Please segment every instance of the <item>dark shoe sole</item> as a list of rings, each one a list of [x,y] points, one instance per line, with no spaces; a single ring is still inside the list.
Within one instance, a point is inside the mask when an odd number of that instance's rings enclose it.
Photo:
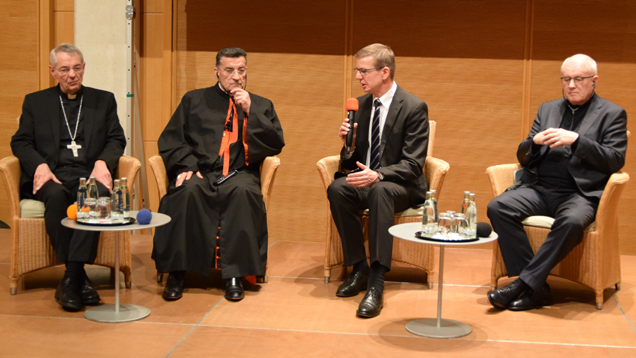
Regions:
[[[349,294],[347,294],[340,292],[336,292],[336,296],[339,297],[353,297],[358,295],[362,292],[366,291],[367,287],[366,286],[362,288],[357,292]]]
[[[490,293],[488,293],[487,296],[489,301],[493,307],[500,310],[504,310],[508,308],[498,301],[493,297],[494,295]]]
[[[73,312],[81,310],[83,307],[83,305],[79,304],[74,304],[67,302],[63,302],[57,297],[55,297],[56,302],[64,309],[68,311],[73,311]]]
[[[175,301],[180,299],[184,296],[183,295],[177,296],[170,296],[162,295],[163,299],[167,301]]]
[[[98,305],[100,301],[100,300],[99,296],[98,298],[89,300],[83,300],[82,298],[82,302],[84,305],[91,306]]]
[[[367,313],[365,312],[356,311],[357,316],[364,318],[372,318],[377,316],[380,314],[383,307],[382,305],[379,311]]]
[[[508,308],[509,310],[514,311],[527,311],[529,310],[542,308],[544,306],[550,306],[553,304],[552,299],[547,299],[540,302],[539,302],[533,306],[529,307],[516,307],[512,306]]]
[[[243,295],[240,297],[231,297],[227,295],[225,295],[225,298],[230,301],[235,302],[242,301],[240,300],[244,299],[245,295]]]

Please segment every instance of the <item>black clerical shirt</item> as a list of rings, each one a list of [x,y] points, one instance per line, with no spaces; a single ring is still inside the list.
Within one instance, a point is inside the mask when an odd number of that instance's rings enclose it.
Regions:
[[[579,190],[574,179],[568,170],[568,161],[570,157],[575,150],[578,143],[578,138],[571,146],[562,146],[555,148],[548,148],[547,152],[540,161],[537,168],[538,178],[538,185],[550,189]],[[582,105],[576,106],[572,105],[568,102],[566,110],[564,114],[559,128],[571,131],[576,131],[579,127],[591,103],[591,99]]]
[[[84,132],[85,105],[87,101],[84,101],[79,125],[75,139],[76,144],[83,146],[78,151],[78,157],[73,157],[73,151],[67,147],[71,142],[71,136],[65,120],[63,111],[60,105],[59,110],[60,124],[59,128],[60,132],[60,145],[58,163],[54,173],[66,186],[66,181],[73,181],[72,184],[80,177],[86,177],[91,174],[87,170],[88,165],[86,155],[86,150]],[[75,99],[69,99],[67,95],[61,91],[59,91],[64,107],[68,121],[68,127],[70,127],[70,133],[74,134],[77,122],[80,103],[83,93],[83,86],[76,94]]]

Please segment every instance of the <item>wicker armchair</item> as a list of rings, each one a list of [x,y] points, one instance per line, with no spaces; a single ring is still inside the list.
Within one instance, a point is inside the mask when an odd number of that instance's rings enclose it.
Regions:
[[[276,172],[280,164],[280,159],[275,156],[270,156],[265,159],[261,165],[260,175],[261,189],[266,210],[269,208],[270,198]],[[169,181],[163,160],[159,155],[155,155],[148,159],[148,163],[150,166],[155,177],[159,197],[159,201],[168,191]],[[157,272],[157,281],[161,282],[163,278],[163,273]],[[267,282],[267,274],[261,280],[263,282]]]
[[[618,203],[622,192],[629,179],[628,173],[618,172],[611,176],[605,188],[599,204],[595,222],[586,229],[582,242],[571,251],[549,274],[568,279],[591,288],[596,292],[596,308],[601,310],[604,302],[603,295],[604,289],[613,286],[619,290],[621,281],[618,227]],[[554,219],[549,217],[541,216],[532,216],[523,221],[524,227],[534,252],[540,247],[549,232]],[[495,197],[504,192],[506,188],[513,184],[514,171],[522,167],[518,164],[506,164],[489,167],[486,171],[489,177]],[[493,249],[492,272],[492,287],[497,288],[498,279],[508,274],[497,243]]]
[[[0,159],[0,172],[9,202],[11,217],[10,225],[12,229],[11,254],[9,281],[10,292],[13,296],[17,293],[18,281],[25,274],[48,267],[54,266],[61,263],[56,262],[55,255],[47,234],[43,217],[43,203],[41,211],[42,216],[35,218],[21,218],[19,185],[21,173],[20,161],[14,155]],[[131,264],[130,233],[126,232],[103,232],[100,237],[97,253],[97,257],[94,264],[109,267],[114,271],[115,259],[115,239],[120,240],[120,265],[119,270],[124,273],[126,287],[130,289],[132,276]],[[117,167],[116,177],[128,177],[129,183],[133,183],[140,167],[140,162],[135,158],[127,156],[122,156]]]
[[[434,245],[424,245],[394,238],[393,246],[392,261],[404,263],[426,271],[428,286],[432,288],[432,279],[434,272]],[[429,134],[428,153],[424,167],[424,171],[430,190],[436,190],[438,197],[441,192],[443,182],[446,174],[450,168],[449,164],[443,160],[432,157],[436,126],[436,121],[429,121],[430,130]],[[329,284],[332,268],[344,264],[344,260],[341,240],[329,209],[328,210],[328,221],[325,251],[324,276],[324,282]],[[326,192],[328,187],[334,179],[334,173],[340,169],[340,156],[336,155],[321,159],[316,165],[319,172]],[[395,224],[414,222],[422,222],[422,208],[410,208],[405,211],[396,213],[394,217]],[[364,230],[365,239],[368,240],[368,233],[366,229],[368,220],[368,212],[366,211],[361,214],[361,220]]]

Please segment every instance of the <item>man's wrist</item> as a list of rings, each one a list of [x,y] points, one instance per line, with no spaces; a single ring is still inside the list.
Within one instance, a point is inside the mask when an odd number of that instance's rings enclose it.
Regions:
[[[377,178],[377,182],[385,180],[384,179],[384,175],[378,171],[375,172],[378,174]]]

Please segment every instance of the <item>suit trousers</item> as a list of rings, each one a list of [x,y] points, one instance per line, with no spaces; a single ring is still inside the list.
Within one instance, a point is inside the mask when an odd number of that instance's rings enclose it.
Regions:
[[[366,259],[363,230],[360,217],[360,210],[369,209],[369,223],[368,228],[370,264],[378,262],[390,270],[393,245],[393,237],[387,230],[394,225],[394,213],[406,210],[411,206],[407,189],[402,185],[392,182],[381,181],[369,187],[361,188],[354,187],[346,182],[346,177],[342,177],[333,181],[328,188],[327,192],[332,215],[342,241],[344,260],[345,265],[350,266]]]
[[[98,243],[100,232],[69,229],[61,224],[61,220],[65,218],[68,206],[74,203],[77,198],[77,192],[79,184],[79,178],[71,183],[63,181],[68,185],[59,184],[50,180],[41,187],[35,195],[36,199],[44,202],[45,208],[44,218],[46,229],[55,252],[57,261],[66,263],[71,262],[79,262],[92,264],[96,258]],[[109,190],[99,182],[97,182],[99,196],[109,196]]]
[[[499,235],[499,244],[509,277],[518,276],[534,290],[540,289],[546,281],[550,271],[577,245],[581,242],[586,228],[594,221],[598,204],[597,200],[585,197],[579,191],[558,189],[547,189],[540,186],[524,186],[505,192],[493,199],[488,205],[487,214],[492,224],[494,231]],[[545,241],[534,254],[522,223],[525,218],[536,215],[552,216],[555,220]]]

